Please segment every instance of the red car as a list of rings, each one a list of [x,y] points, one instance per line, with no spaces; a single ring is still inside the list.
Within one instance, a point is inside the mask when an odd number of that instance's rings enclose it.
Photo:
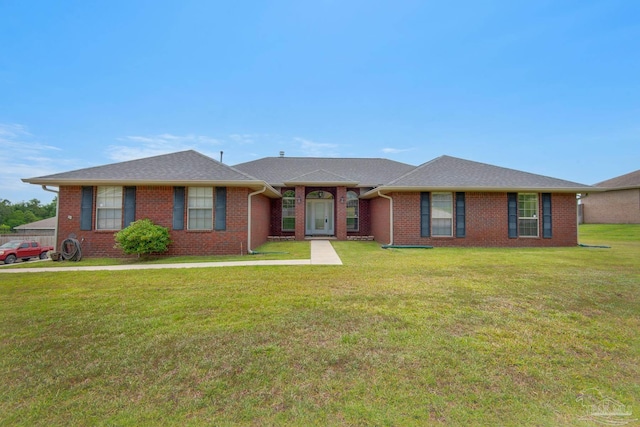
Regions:
[[[0,246],[0,261],[2,261],[6,264],[12,264],[19,258],[25,261],[27,261],[32,258],[38,257],[41,259],[46,259],[48,255],[48,252],[53,250],[53,246],[41,246],[38,242],[32,241],[27,241],[13,240],[1,245]]]

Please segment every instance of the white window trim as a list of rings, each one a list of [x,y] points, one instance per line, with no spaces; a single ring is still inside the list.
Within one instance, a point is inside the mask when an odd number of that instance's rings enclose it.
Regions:
[[[287,231],[285,232],[295,231],[295,221],[296,215],[295,217],[296,203],[295,192],[292,190],[287,190],[283,195],[283,202],[281,212],[281,231]],[[284,201],[286,200],[293,203],[293,216],[285,216],[285,208]],[[294,228],[285,228],[284,224],[285,218],[294,218]],[[293,196],[286,195],[293,193]]]
[[[360,201],[356,192],[352,190],[349,191],[347,191],[347,207],[346,205],[347,211],[347,225],[348,223],[348,219],[353,218],[356,220],[356,227],[351,229],[347,228],[347,232],[360,232],[360,220],[359,209]],[[349,208],[349,202],[355,202],[355,212],[354,216],[348,216]],[[349,196],[352,195],[352,197]]]
[[[96,198],[95,205],[96,209],[95,228],[96,230],[105,231],[118,230],[122,229],[123,192],[123,188],[118,186],[98,186],[96,190]],[[101,213],[105,213],[109,211],[120,213],[120,220],[113,228],[107,227],[100,227]],[[101,197],[101,193],[108,192],[111,188],[114,192],[113,197],[111,194],[107,194],[108,197]],[[107,203],[106,205],[100,202],[105,202],[107,201],[113,201],[115,205],[111,206]]]
[[[518,193],[518,202],[517,206],[518,218],[518,237],[523,238],[540,238],[540,218],[539,216],[540,198],[538,193]],[[520,217],[520,195],[534,195],[536,204],[534,212],[535,212],[532,217]],[[521,233],[520,220],[536,220],[536,225],[535,229],[536,233],[535,235],[522,235]]]
[[[431,205],[430,207],[431,211],[431,237],[453,237],[453,229],[454,223],[453,219],[454,213],[454,197],[453,193],[449,192],[432,192],[430,201]],[[434,205],[436,201],[436,195],[442,195],[444,194],[449,195],[450,199],[450,212],[448,216],[436,216],[435,212]],[[449,219],[450,221],[449,234],[436,234],[436,228],[433,221],[438,219]]]
[[[213,187],[187,187],[187,230],[198,231],[212,231],[214,227],[214,191]],[[191,228],[191,211],[205,211],[210,211],[210,221],[206,228]],[[211,196],[203,197],[200,195],[196,194],[192,195],[192,192],[197,193],[199,189],[209,190]],[[201,200],[205,201],[205,206],[191,206],[193,201],[197,201]],[[206,203],[209,199],[211,203]]]

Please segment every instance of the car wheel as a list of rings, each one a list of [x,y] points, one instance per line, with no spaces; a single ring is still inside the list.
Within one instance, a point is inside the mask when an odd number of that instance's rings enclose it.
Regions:
[[[43,260],[48,258],[48,253],[46,252],[44,252],[40,254],[40,259],[42,259]]]
[[[7,264],[11,264],[15,262],[16,260],[16,259],[15,255],[8,255],[5,259],[4,263]]]

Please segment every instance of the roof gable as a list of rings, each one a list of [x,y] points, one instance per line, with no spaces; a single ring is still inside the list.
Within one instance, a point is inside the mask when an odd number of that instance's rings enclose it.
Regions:
[[[265,194],[271,197],[278,197],[279,193],[265,182],[193,150],[179,152],[82,169],[39,177],[23,179],[24,182],[35,184],[59,186],[63,185],[210,185],[244,187],[255,189],[267,188]]]
[[[185,151],[99,166],[87,168],[30,179],[37,180],[58,181],[62,182],[71,180],[78,181],[153,181],[162,182],[185,181],[253,181],[257,179],[193,150]]]
[[[600,182],[593,185],[596,187],[611,189],[624,189],[635,188],[640,187],[640,170],[639,170],[626,174]]]
[[[415,166],[386,159],[376,158],[328,158],[306,157],[269,157],[235,165],[234,167],[246,173],[264,180],[274,186],[283,186],[287,183],[300,182],[301,177],[308,174],[312,171],[324,171],[331,182],[335,182],[336,177],[340,178],[339,182],[348,183],[362,187],[374,187],[390,181],[415,168]],[[320,174],[316,174],[315,179],[319,182]]]
[[[422,165],[385,185],[385,189],[419,188],[432,189],[482,190],[489,191],[505,190],[522,191],[528,190],[570,191],[577,191],[592,188],[586,185],[550,177],[448,156],[441,156]]]

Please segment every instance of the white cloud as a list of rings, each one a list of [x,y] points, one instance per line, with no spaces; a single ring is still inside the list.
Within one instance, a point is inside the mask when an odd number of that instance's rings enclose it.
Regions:
[[[255,142],[255,138],[259,136],[258,135],[252,134],[231,134],[230,136],[229,134],[229,139],[233,142],[237,143],[241,145],[252,144]]]
[[[394,154],[411,151],[415,150],[413,148],[405,149],[393,148],[389,147],[387,148],[383,148],[381,151],[386,154]]]
[[[293,140],[300,144],[299,148],[303,152],[305,156],[310,157],[336,157],[340,154],[337,149],[339,146],[338,144],[326,143],[319,143],[315,142],[302,138],[297,137]]]
[[[213,146],[222,144],[219,140],[206,136],[189,134],[187,135],[175,135],[167,133],[153,136],[127,136],[117,139],[127,144],[125,145],[111,145],[106,149],[109,158],[117,162],[165,154],[192,149],[197,151],[206,152]]]
[[[14,203],[33,199],[50,200],[53,196],[49,193],[45,193],[39,186],[23,183],[20,179],[46,175],[57,172],[56,167],[62,162],[68,162],[68,160],[61,160],[55,157],[62,150],[57,147],[38,142],[35,136],[28,131],[26,126],[19,124],[7,124],[0,123],[0,145],[8,155],[0,157],[0,182],[4,183],[0,194],[0,199],[7,199]]]

